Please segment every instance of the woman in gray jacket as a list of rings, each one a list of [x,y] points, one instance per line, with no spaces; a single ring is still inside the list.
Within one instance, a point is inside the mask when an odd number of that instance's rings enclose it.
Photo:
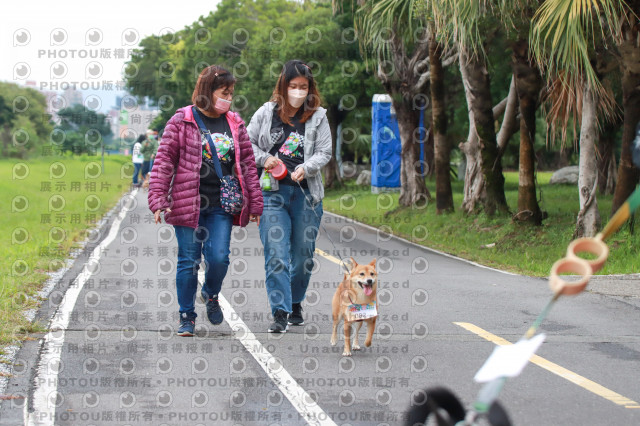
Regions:
[[[321,102],[314,78],[308,66],[300,60],[292,60],[285,64],[277,82],[271,100],[258,109],[247,128],[252,145],[257,166],[262,169],[261,182],[263,189],[264,209],[259,223],[260,235],[264,248],[267,293],[274,321],[268,331],[278,333],[285,333],[290,325],[304,325],[301,303],[304,299],[313,267],[313,255],[322,213],[322,201],[324,194],[321,170],[329,162],[332,152],[331,135],[325,109],[319,106]],[[288,173],[284,179],[276,181],[270,172],[280,161],[286,166]],[[266,172],[268,184],[263,186]]]

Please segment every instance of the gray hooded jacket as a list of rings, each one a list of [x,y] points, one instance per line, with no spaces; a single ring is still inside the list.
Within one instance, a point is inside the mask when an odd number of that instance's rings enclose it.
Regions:
[[[325,109],[320,107],[305,124],[304,157],[304,163],[298,166],[303,168],[309,189],[314,203],[318,203],[324,198],[324,189],[321,170],[330,160],[332,153],[332,143],[330,129]],[[260,107],[253,116],[247,128],[248,133],[251,141],[257,167],[264,167],[265,160],[270,156],[269,151],[273,146],[270,136],[271,125],[276,102],[267,102]],[[271,176],[272,190],[278,190],[278,182]]]

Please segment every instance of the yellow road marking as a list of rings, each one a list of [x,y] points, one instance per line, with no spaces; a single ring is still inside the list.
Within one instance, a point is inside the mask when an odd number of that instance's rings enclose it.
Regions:
[[[339,265],[342,263],[340,259],[339,259],[320,249],[316,248],[315,251],[317,254],[325,258],[330,261]]]
[[[545,359],[537,355],[533,355],[530,359],[530,362],[539,366],[591,392],[616,404],[626,408],[635,409],[640,408],[640,404],[586,378],[575,373],[559,365]],[[462,322],[454,322],[454,324],[463,328],[485,339],[498,345],[511,345],[512,343],[481,328],[473,324]]]

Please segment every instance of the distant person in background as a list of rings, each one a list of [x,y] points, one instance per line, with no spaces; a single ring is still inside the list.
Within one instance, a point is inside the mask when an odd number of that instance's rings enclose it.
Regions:
[[[142,142],[141,152],[143,156],[142,173],[142,180],[146,179],[147,175],[151,170],[151,166],[152,156],[154,156],[157,151],[158,145],[155,139],[155,135],[153,131],[148,131],[146,137]]]
[[[132,160],[134,167],[133,182],[133,186],[140,187],[142,182],[139,182],[139,175],[144,162],[144,157],[141,151],[142,147],[142,143],[147,139],[145,135],[140,135],[137,140],[133,147]]]
[[[156,131],[157,132],[154,132],[153,137],[155,144],[155,149],[151,155],[150,159],[149,172],[151,171],[155,157],[157,153],[159,142],[161,135],[162,134]]]

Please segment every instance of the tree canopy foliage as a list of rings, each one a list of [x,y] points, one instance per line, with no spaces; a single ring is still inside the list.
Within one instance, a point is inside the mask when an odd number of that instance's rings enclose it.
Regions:
[[[40,145],[48,143],[53,126],[50,121],[50,117],[46,112],[46,99],[41,93],[34,89],[22,87],[12,83],[0,82],[0,143],[1,157],[12,157],[25,158]]]

